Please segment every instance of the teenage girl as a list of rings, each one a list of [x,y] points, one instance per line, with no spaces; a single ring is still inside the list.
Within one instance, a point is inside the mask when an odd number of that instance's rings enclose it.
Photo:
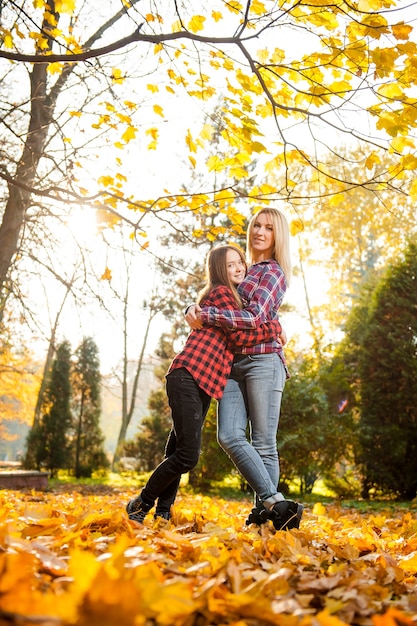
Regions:
[[[170,519],[172,505],[175,499],[182,475],[195,467],[200,455],[202,426],[212,398],[220,400],[232,366],[234,352],[240,352],[249,346],[274,340],[282,330],[278,320],[259,325],[257,329],[237,331],[224,328],[208,327],[191,331],[183,349],[173,360],[166,375],[166,387],[172,418],[172,428],[167,441],[164,460],[158,465],[139,495],[128,503],[126,509],[130,520],[141,523],[156,502],[155,517]],[[198,304],[203,307],[214,307],[220,310],[242,308],[242,301],[235,287],[245,278],[246,266],[244,253],[239,247],[232,245],[223,245],[212,249],[207,257],[206,268],[206,287],[199,293]]]

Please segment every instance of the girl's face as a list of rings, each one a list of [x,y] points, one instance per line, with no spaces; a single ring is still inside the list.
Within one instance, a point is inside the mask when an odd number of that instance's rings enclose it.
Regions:
[[[228,249],[226,253],[226,261],[227,275],[231,282],[236,285],[240,283],[244,278],[246,274],[246,266],[240,255],[236,250]]]
[[[272,258],[275,244],[274,232],[272,220],[267,214],[261,213],[256,219],[253,225],[251,235],[251,244],[253,251],[255,257],[260,257],[264,260]]]

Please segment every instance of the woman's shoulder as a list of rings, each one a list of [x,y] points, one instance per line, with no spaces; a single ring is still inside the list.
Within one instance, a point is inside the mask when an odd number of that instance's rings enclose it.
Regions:
[[[269,259],[267,260],[258,262],[253,264],[248,270],[248,274],[255,274],[253,275],[262,274],[268,272],[282,272],[282,269],[279,263],[274,259]]]

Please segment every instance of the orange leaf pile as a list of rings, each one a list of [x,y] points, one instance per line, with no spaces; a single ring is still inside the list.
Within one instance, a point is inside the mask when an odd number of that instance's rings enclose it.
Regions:
[[[318,505],[305,511],[300,529],[275,532],[271,525],[245,527],[244,521],[251,504],[202,496],[181,495],[177,500],[172,521],[154,520],[151,513],[143,526],[129,521],[124,511],[126,502],[135,494],[106,488],[94,491],[74,488],[43,493],[35,492],[0,491],[0,625],[37,626],[212,626],[343,626],[351,623],[360,626],[404,626],[417,624],[417,511],[362,513],[334,505]]]

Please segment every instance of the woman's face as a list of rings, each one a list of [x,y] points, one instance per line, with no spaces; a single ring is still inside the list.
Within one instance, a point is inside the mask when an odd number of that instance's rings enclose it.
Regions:
[[[262,258],[264,260],[272,258],[275,244],[273,224],[272,219],[266,213],[260,213],[253,224],[251,235],[251,241],[250,241],[252,248],[254,257]]]
[[[228,249],[226,252],[226,262],[227,274],[230,281],[235,285],[239,284],[245,276],[246,272],[246,268],[245,264],[240,255],[236,250]]]

